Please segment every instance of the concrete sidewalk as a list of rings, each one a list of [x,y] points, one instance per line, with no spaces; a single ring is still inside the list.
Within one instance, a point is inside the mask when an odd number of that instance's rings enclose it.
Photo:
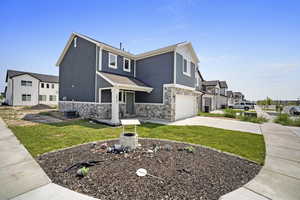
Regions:
[[[257,124],[248,122],[244,122],[236,120],[218,118],[214,117],[203,117],[197,116],[195,117],[189,118],[170,123],[167,124],[170,125],[198,125],[212,127],[225,129],[252,133],[261,134],[260,124]]]
[[[221,197],[220,200],[270,200],[268,199],[277,200],[300,200],[300,137],[288,127],[286,127],[272,123],[267,123],[262,125],[262,132],[264,136],[266,145],[266,158],[264,166],[258,175],[251,181],[242,187]]]
[[[63,199],[78,200],[95,200],[95,199],[75,192],[52,183],[51,181],[42,169],[25,148],[8,128],[0,117],[0,186],[0,200],[6,200],[10,199],[19,200],[59,200]]]

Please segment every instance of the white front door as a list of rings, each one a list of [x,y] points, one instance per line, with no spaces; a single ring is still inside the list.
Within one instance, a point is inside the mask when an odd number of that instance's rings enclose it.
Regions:
[[[197,114],[196,101],[196,97],[187,95],[176,95],[176,100],[175,105],[176,103],[175,110],[175,120],[176,120],[180,119],[194,116]]]

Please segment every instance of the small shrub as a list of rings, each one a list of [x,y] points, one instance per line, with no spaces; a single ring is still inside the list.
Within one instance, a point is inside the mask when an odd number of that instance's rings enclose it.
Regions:
[[[224,112],[224,117],[232,118],[236,118],[236,113],[239,112],[232,109],[225,109]]]
[[[278,123],[282,125],[295,126],[300,126],[300,118],[295,119],[291,119],[288,114],[281,114],[273,121],[276,123]]]
[[[245,121],[254,123],[258,123],[260,124],[268,121],[268,120],[262,117],[258,117],[244,116],[240,116],[239,118],[241,121]]]

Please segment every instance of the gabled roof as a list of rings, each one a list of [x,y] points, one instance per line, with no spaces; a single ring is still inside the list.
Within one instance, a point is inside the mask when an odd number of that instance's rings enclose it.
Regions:
[[[93,43],[100,47],[109,51],[119,53],[117,54],[122,55],[128,57],[132,59],[136,59],[136,60],[144,58],[151,56],[162,54],[167,52],[174,51],[178,48],[182,46],[187,46],[191,51],[193,58],[199,63],[199,59],[191,43],[192,42],[182,42],[172,45],[154,50],[139,54],[136,55],[125,51],[107,44],[94,39],[82,34],[77,33],[73,32],[69,38],[68,42],[65,46],[63,51],[60,56],[55,66],[59,66],[63,59],[69,47],[72,43],[74,37],[80,37]]]
[[[228,97],[232,97],[233,96],[233,92],[231,91],[227,91],[227,95]]]
[[[219,84],[219,81],[217,80],[213,80],[211,81],[205,81],[204,80],[203,85],[208,86],[215,86]]]
[[[153,89],[141,81],[131,77],[123,76],[109,73],[103,72],[97,72],[101,77],[113,86],[122,89],[131,89],[135,91],[140,91],[151,92]]]
[[[42,74],[35,73],[29,72],[19,71],[11,70],[7,70],[6,81],[7,83],[8,78],[13,78],[13,77],[22,75],[27,74],[41,81],[41,82],[58,83],[59,83],[59,78],[58,76]]]
[[[223,88],[228,88],[226,81],[220,81],[220,87]]]

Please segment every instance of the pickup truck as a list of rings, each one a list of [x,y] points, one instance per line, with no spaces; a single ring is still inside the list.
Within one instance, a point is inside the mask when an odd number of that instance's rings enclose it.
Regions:
[[[227,107],[234,109],[242,109],[246,110],[246,111],[250,109],[254,109],[254,103],[246,102],[239,102],[241,103],[236,103],[232,105],[230,105]]]

